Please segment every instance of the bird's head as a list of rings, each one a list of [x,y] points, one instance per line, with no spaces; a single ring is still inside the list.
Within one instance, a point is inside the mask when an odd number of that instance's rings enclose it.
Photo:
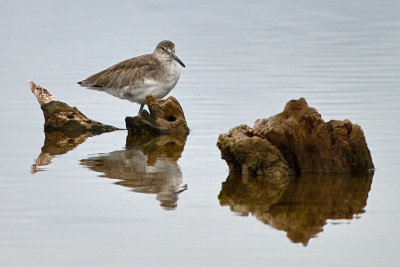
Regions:
[[[155,49],[153,54],[158,57],[160,57],[167,60],[174,60],[179,63],[182,67],[185,67],[185,65],[175,54],[175,46],[173,42],[166,40],[164,40],[159,43]]]

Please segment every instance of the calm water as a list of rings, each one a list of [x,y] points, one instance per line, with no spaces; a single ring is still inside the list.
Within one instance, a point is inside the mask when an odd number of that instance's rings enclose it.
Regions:
[[[0,266],[266,266],[393,266],[399,263],[399,172],[400,146],[398,140],[400,125],[400,1],[238,1],[190,3],[186,1],[145,1],[116,1],[104,4],[97,1],[69,1],[63,4],[51,1],[13,1],[1,1],[0,38],[0,121],[2,126],[0,146]],[[277,183],[254,180],[246,181],[230,173],[215,144],[219,135],[242,123],[252,125],[257,118],[268,117],[281,111],[287,100],[303,97],[320,112],[325,120],[347,118],[362,126],[377,170],[373,176],[355,177],[344,176],[328,177],[305,176],[296,180]],[[178,84],[172,93],[182,104],[191,132],[186,140],[157,139],[143,144],[127,139],[125,130],[93,137],[69,139],[64,136],[44,136],[43,115],[28,86],[28,80],[33,80],[49,89],[58,99],[77,107],[90,118],[124,128],[124,118],[137,112],[139,105],[80,87],[75,82],[124,59],[152,52],[156,44],[165,38],[176,43],[176,53],[186,65]]]

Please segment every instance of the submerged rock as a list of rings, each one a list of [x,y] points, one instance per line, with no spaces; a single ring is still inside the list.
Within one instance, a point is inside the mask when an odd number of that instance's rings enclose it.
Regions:
[[[149,93],[146,98],[146,103],[149,109],[150,113],[144,110],[140,116],[132,117],[126,117],[125,120],[129,135],[151,135],[155,136],[165,134],[179,134],[186,135],[189,133],[189,129],[187,125],[183,110],[178,101],[175,97],[171,96],[166,99],[158,99]]]
[[[303,97],[298,100],[291,100],[286,105],[283,112],[271,117],[257,120],[252,128],[244,125],[238,126],[230,130],[228,134],[219,135],[217,145],[221,151],[222,157],[227,163],[231,170],[238,169],[244,174],[248,173],[268,175],[272,173],[276,174],[318,172],[344,172],[368,170],[375,168],[362,130],[360,126],[352,123],[348,120],[341,121],[333,120],[325,122],[317,110],[309,106]]]

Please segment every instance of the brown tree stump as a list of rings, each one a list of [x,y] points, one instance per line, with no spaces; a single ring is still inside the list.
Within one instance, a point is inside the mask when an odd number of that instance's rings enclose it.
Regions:
[[[59,131],[63,132],[86,133],[100,134],[103,133],[118,130],[118,128],[95,121],[88,118],[81,112],[76,107],[72,107],[67,104],[56,99],[49,91],[33,82],[34,81],[30,81],[29,84],[32,92],[36,97],[40,105],[43,112],[45,121],[44,126],[45,131]]]
[[[188,136],[189,132],[189,129],[187,125],[183,110],[178,101],[175,97],[171,96],[166,99],[158,99],[149,93],[146,98],[146,105],[148,106],[150,113],[145,110],[138,116],[134,117],[126,117],[125,119],[126,125],[129,135],[146,135],[155,136],[167,134],[180,135]]]
[[[217,144],[221,151],[222,158],[226,160],[231,170],[239,170],[244,174],[263,175],[267,176],[280,174],[284,175],[289,173],[336,172],[349,172],[370,170],[374,168],[371,156],[361,126],[352,123],[348,120],[341,121],[333,120],[325,122],[317,110],[309,106],[303,97],[298,100],[291,100],[286,105],[283,112],[265,119],[258,119],[254,124],[253,128],[243,125],[231,129],[229,133],[220,135]]]

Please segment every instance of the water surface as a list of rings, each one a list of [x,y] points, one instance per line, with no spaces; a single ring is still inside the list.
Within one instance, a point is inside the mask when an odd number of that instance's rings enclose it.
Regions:
[[[0,78],[0,120],[2,124],[0,159],[0,266],[108,266],[112,265],[163,266],[263,266],[267,265],[298,266],[393,266],[400,262],[398,251],[399,241],[398,173],[400,116],[400,5],[398,1],[224,1],[220,2],[148,1],[143,3],[122,0],[104,4],[94,1],[21,1],[1,1]],[[216,146],[218,135],[241,123],[252,125],[257,118],[268,117],[282,111],[286,101],[304,96],[309,105],[316,108],[325,120],[347,118],[363,127],[376,169],[373,177],[305,177],[295,181],[272,185],[256,181],[243,181],[231,175]],[[78,108],[90,118],[119,127],[124,127],[124,118],[137,112],[139,105],[108,96],[104,93],[81,88],[76,82],[121,60],[152,52],[156,44],[166,38],[176,43],[176,53],[186,66],[176,87],[171,93],[180,101],[191,131],[185,142],[163,142],[142,147],[128,142],[126,130],[90,137],[47,136],[43,131],[43,115],[28,86],[28,80],[33,80],[49,89],[58,99]],[[253,184],[260,194],[256,199],[248,188]],[[228,188],[234,185],[241,191],[232,193]]]

